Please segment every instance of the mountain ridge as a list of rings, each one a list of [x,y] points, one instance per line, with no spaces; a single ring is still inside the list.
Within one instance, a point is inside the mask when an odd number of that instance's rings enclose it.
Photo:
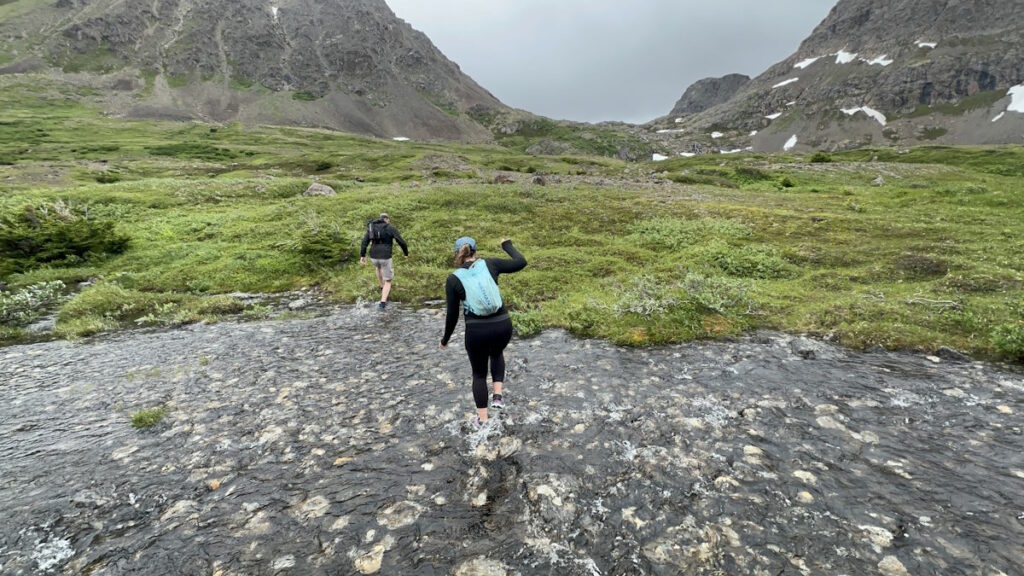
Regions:
[[[111,111],[130,117],[158,117],[310,125],[384,137],[401,136],[488,142],[491,133],[468,115],[470,109],[502,110],[508,107],[466,75],[431,43],[429,38],[396,16],[383,0],[280,0],[270,3],[254,0],[156,0],[144,3],[126,3],[115,0],[59,0],[55,3],[14,3],[0,19],[0,51],[8,54],[0,63],[8,73],[54,68],[62,71],[114,75],[124,91],[135,93],[135,99],[112,98]]]
[[[665,145],[674,149],[693,146],[694,141],[722,150],[745,149],[779,151],[795,136],[798,143],[788,149],[842,149],[867,145],[964,144],[1024,144],[1024,115],[1012,113],[1010,89],[1024,83],[1024,3],[1006,0],[980,0],[971,4],[954,0],[840,0],[793,54],[765,70],[731,96],[680,122],[675,143],[665,138]],[[711,140],[711,132],[724,135]],[[653,124],[660,128],[667,118]]]

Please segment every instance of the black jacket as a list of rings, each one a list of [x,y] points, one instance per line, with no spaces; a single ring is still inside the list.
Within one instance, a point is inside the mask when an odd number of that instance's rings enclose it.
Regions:
[[[387,259],[392,258],[393,248],[393,243],[397,242],[401,248],[405,256],[409,255],[407,244],[401,236],[398,230],[392,224],[388,224],[381,235],[381,239],[371,241],[369,228],[364,234],[361,245],[360,252],[361,258],[366,256],[368,244],[370,246],[369,253],[370,258],[379,259]],[[379,219],[373,222],[373,224],[383,223],[383,220]]]
[[[466,299],[465,289],[456,275],[450,274],[446,282],[446,291],[447,311],[445,332],[441,342],[446,346],[457,324],[462,301]],[[526,267],[527,263],[526,259],[512,244],[510,240],[506,240],[501,247],[512,259],[484,259],[489,272],[497,284],[500,273],[514,273]],[[486,318],[497,318],[508,313],[504,304],[500,309]],[[470,312],[465,311],[467,323],[474,319],[479,318]],[[472,264],[467,262],[463,267],[468,268]]]

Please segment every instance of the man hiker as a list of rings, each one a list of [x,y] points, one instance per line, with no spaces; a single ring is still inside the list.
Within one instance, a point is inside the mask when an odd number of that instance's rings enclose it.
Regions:
[[[368,224],[367,229],[362,240],[360,252],[360,265],[366,265],[367,246],[370,245],[369,254],[370,260],[375,267],[381,290],[380,301],[377,307],[381,310],[385,310],[394,274],[394,268],[392,259],[393,243],[397,241],[407,259],[409,254],[407,245],[396,228],[391,224],[388,214],[382,213],[379,218]]]

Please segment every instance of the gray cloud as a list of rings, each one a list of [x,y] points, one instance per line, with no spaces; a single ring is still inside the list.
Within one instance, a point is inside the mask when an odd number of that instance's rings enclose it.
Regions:
[[[717,2],[681,0],[490,0],[386,0],[396,14],[427,35],[452,61],[506,104],[553,118],[588,121],[617,120],[643,122],[667,114],[688,85],[701,78],[737,72],[753,76],[793,53],[834,4],[834,0],[722,0]]]

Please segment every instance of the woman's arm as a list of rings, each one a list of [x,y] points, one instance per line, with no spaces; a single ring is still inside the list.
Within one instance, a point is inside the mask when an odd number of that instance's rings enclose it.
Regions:
[[[527,266],[527,261],[523,255],[513,246],[511,240],[503,239],[500,247],[512,258],[510,260],[502,259],[486,259],[489,267],[495,275],[503,273],[513,273],[521,270]]]
[[[460,303],[462,299],[458,294],[458,290],[461,286],[461,282],[454,275],[450,275],[447,280],[445,289],[446,293],[447,310],[444,335],[440,342],[443,347],[447,345],[458,323]]]

